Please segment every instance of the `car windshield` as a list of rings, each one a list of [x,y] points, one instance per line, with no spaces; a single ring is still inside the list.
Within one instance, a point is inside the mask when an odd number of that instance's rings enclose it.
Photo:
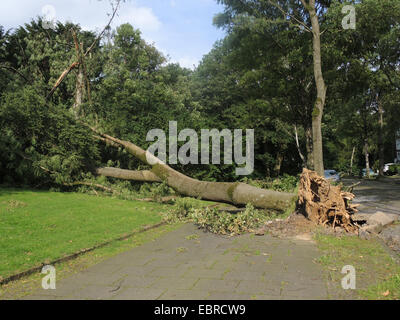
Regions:
[[[335,175],[336,173],[336,171],[334,170],[326,170],[325,173],[325,175]]]

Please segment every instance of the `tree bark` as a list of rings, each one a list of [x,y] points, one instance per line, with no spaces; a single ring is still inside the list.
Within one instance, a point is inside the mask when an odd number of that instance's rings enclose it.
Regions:
[[[378,141],[379,161],[379,176],[383,176],[384,174],[383,169],[384,171],[384,152],[383,133],[384,122],[383,119],[383,108],[382,104],[380,100],[378,100],[378,110],[379,118],[378,137]]]
[[[304,156],[301,150],[299,142],[297,126],[295,124],[294,126],[295,136],[296,146],[300,157],[302,161],[302,165],[304,169],[306,166],[306,161]]]
[[[318,17],[315,6],[315,0],[309,0],[308,4],[306,0],[301,1],[309,13],[312,25],[313,45],[314,76],[317,89],[317,98],[313,109],[312,118],[313,155],[314,169],[320,176],[324,175],[323,153],[321,124],[326,97],[326,90],[327,90],[323,76],[322,69],[321,44],[321,35]]]
[[[353,147],[351,159],[350,166],[350,170],[349,174],[352,175],[353,171],[353,166],[355,151],[355,149],[357,148]]]
[[[276,163],[274,167],[274,171],[276,176],[279,177],[281,169],[282,164],[284,157],[282,153],[280,152],[278,152],[277,157]]]
[[[313,144],[312,133],[312,129],[309,125],[305,130],[306,140],[307,159],[307,168],[311,170],[314,170]]]
[[[80,118],[82,111],[83,94],[84,86],[84,78],[83,69],[82,65],[79,65],[78,72],[76,78],[76,88],[74,105],[72,107],[72,114],[73,112],[75,118]]]
[[[74,41],[77,58],[78,62],[79,61],[77,74],[76,77],[76,81],[75,100],[74,104],[72,107],[72,111],[76,119],[79,119],[81,113],[84,91],[83,93],[84,87],[84,76],[83,61],[81,53],[83,45],[83,43],[79,44],[77,36],[74,30],[72,28],[72,33]]]
[[[122,147],[132,155],[146,164],[151,166],[151,170],[139,172],[110,168],[100,168],[96,170],[98,174],[124,179],[155,182],[153,181],[165,181],[168,185],[179,193],[183,195],[212,201],[230,203],[236,205],[243,206],[251,202],[255,207],[269,209],[280,210],[284,210],[290,206],[297,197],[295,194],[268,190],[255,187],[242,183],[209,182],[197,180],[184,175],[170,167],[157,158],[153,155],[134,144],[128,141],[121,140],[105,134],[99,133],[96,129],[92,128],[97,134],[99,139],[114,147]]]
[[[119,179],[136,181],[147,182],[161,182],[163,181],[159,178],[152,172],[148,170],[140,171],[135,171],[116,168],[106,167],[102,168],[97,168],[94,172],[98,175],[115,178]]]
[[[66,70],[65,69],[57,80],[51,91],[49,93],[46,98],[49,99],[50,99],[53,94],[59,86],[63,81],[66,76],[74,69],[78,66],[79,66],[79,63],[77,62],[73,62]]]
[[[369,148],[368,139],[365,139],[364,144],[364,151],[366,167],[366,177],[369,178],[370,178],[370,171],[369,154]]]

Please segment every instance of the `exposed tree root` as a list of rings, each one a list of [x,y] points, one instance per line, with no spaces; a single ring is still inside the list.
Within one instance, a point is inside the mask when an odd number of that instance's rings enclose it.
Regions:
[[[358,205],[352,204],[349,202],[356,196],[349,192],[343,192],[340,186],[332,186],[327,180],[320,176],[316,172],[304,169],[300,178],[299,197],[298,202],[305,216],[315,223],[326,226],[337,227],[342,227],[348,232],[357,232],[358,228],[356,224],[353,221],[351,216],[359,210],[356,209]]]

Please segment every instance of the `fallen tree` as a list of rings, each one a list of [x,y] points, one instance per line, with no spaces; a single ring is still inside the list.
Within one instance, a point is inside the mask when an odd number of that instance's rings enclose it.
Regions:
[[[191,197],[218,202],[230,203],[239,206],[245,206],[248,202],[259,208],[279,210],[284,210],[290,206],[296,199],[296,195],[291,193],[280,192],[258,188],[242,183],[210,182],[202,181],[191,178],[175,170],[155,157],[131,142],[118,139],[91,128],[96,134],[97,138],[112,146],[119,148],[123,148],[135,157],[144,163],[150,166],[152,170],[136,171],[127,170],[116,168],[98,168],[93,172],[98,175],[120,179],[147,182],[164,182],[180,194]],[[72,30],[76,51],[76,61],[62,73],[50,92],[47,98],[50,99],[52,95],[72,70],[79,67],[78,77],[80,72],[84,72],[86,75],[84,58],[90,53],[94,46],[100,39],[110,25],[115,16],[121,1],[117,0],[116,4],[113,8],[113,12],[107,25],[83,55],[83,49],[80,45],[75,32]],[[80,122],[80,110],[83,99],[82,78],[76,83],[75,98],[75,103],[73,109],[76,120]],[[86,92],[90,92],[89,81],[86,81]],[[148,162],[149,157],[154,161]]]
[[[291,193],[281,192],[254,187],[247,184],[236,182],[232,183],[226,182],[210,182],[197,180],[187,176],[175,170],[151,154],[131,142],[119,139],[100,132],[96,128],[91,128],[96,134],[96,138],[112,146],[119,148],[123,148],[133,156],[151,167],[151,170],[138,171],[126,170],[115,168],[97,168],[95,173],[99,175],[121,179],[148,182],[160,182],[165,181],[167,185],[172,188],[180,194],[205,200],[228,203],[239,206],[243,206],[250,203],[259,208],[279,210],[284,210],[290,206],[296,199],[296,195]]]
[[[110,167],[104,167],[102,168],[98,168],[94,171],[98,175],[115,178],[119,179],[136,181],[145,182],[162,182],[162,180],[150,170],[136,171]]]
[[[348,232],[356,232],[358,229],[351,216],[356,213],[358,205],[349,203],[355,197],[352,193],[342,191],[340,186],[332,186],[327,180],[320,176],[315,172],[304,168],[300,179],[300,183],[298,195],[298,203],[305,216],[315,223],[323,225],[329,225],[333,228],[338,227],[342,227]]]

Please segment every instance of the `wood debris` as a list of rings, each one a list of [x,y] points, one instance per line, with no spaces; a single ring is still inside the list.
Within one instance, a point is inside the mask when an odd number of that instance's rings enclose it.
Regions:
[[[333,228],[339,227],[343,228],[348,232],[358,232],[358,227],[352,219],[352,215],[356,213],[358,205],[350,202],[354,199],[355,195],[349,192],[342,191],[341,186],[333,186],[324,178],[320,176],[315,172],[304,168],[300,179],[300,183],[298,195],[299,196],[298,203],[300,208],[305,216],[312,221],[323,226],[329,226]]]

